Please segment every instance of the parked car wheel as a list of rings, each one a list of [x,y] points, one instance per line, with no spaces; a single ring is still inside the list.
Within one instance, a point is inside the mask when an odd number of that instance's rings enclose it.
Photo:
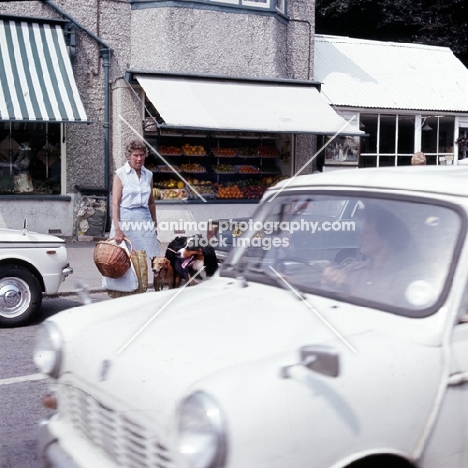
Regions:
[[[0,267],[0,325],[18,326],[28,321],[31,317],[40,307],[42,300],[42,292],[40,284],[37,278],[24,267],[17,265],[4,265]]]

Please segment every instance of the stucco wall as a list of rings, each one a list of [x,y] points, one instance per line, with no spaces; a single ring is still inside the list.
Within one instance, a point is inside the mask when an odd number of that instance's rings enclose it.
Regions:
[[[286,46],[286,26],[273,17],[250,14],[237,14],[215,11],[180,8],[156,8],[132,11],[132,52],[131,67],[139,69],[173,71],[184,73],[199,73],[257,77],[286,77],[286,66],[284,50]],[[146,31],[145,35],[140,34],[142,30]]]
[[[109,174],[105,174],[104,147],[104,72],[99,52],[102,46],[82,30],[77,28],[74,74],[90,124],[71,124],[66,126],[66,194],[76,193],[75,185],[104,188],[107,176],[110,185],[114,169],[124,162],[123,148],[127,140],[135,136],[119,118],[120,114],[137,130],[141,130],[142,104],[127,86],[123,78],[127,68],[184,73],[213,74],[254,77],[312,79],[314,0],[289,0],[289,14],[294,21],[286,22],[269,15],[259,15],[245,11],[241,13],[176,7],[145,8],[132,10],[130,4],[124,1],[84,0],[53,0],[55,4],[113,49],[110,66],[110,154]],[[50,6],[39,1],[0,2],[0,14],[59,19],[65,19]],[[30,219],[35,218],[41,226],[40,232],[48,232],[51,210],[35,211],[36,206],[47,206],[50,202],[14,202],[12,214],[19,211]],[[73,232],[73,203],[58,201],[53,204],[54,221],[63,232]],[[313,144],[298,144],[300,161],[308,157]],[[0,226],[13,227],[4,219],[11,219],[9,212],[1,210],[6,215]]]

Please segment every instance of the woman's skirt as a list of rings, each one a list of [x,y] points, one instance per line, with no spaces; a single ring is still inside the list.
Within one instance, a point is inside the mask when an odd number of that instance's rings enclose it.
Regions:
[[[124,208],[120,207],[120,227],[124,234],[131,242],[134,250],[145,250],[147,255],[150,259],[159,255],[159,244],[149,208],[145,207],[135,208]],[[114,220],[111,227],[110,237],[115,237],[115,231]]]

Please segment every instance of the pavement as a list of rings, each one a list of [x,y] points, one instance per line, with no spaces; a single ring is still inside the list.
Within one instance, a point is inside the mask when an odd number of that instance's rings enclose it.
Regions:
[[[93,260],[94,249],[97,241],[85,242],[78,242],[74,240],[67,240],[66,244],[68,255],[68,260],[74,272],[66,278],[59,288],[58,295],[61,296],[76,294],[85,287],[89,293],[98,292],[104,292],[105,290],[102,286],[102,277]],[[153,289],[153,277],[150,268],[148,274],[148,281],[149,285],[148,289]],[[161,255],[164,255],[168,243],[161,243],[160,247]]]

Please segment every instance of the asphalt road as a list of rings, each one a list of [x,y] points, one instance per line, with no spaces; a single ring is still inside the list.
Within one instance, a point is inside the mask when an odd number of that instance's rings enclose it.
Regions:
[[[41,399],[46,391],[46,379],[38,373],[32,359],[35,336],[39,325],[48,317],[68,308],[82,306],[79,297],[74,295],[63,297],[45,298],[39,315],[32,323],[24,327],[5,329],[0,329],[0,468],[35,468],[39,467],[36,438],[36,424],[49,411],[42,407]],[[93,302],[97,302],[109,299],[106,293],[97,293],[90,296]]]

